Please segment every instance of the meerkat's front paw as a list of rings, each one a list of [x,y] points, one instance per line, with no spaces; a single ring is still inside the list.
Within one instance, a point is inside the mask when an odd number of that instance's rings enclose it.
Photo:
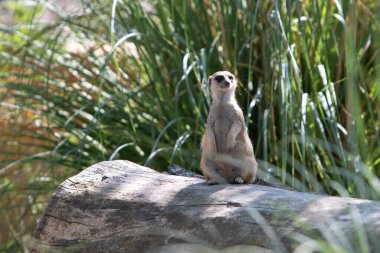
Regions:
[[[244,184],[244,179],[241,177],[236,177],[234,181],[236,184]]]
[[[232,150],[233,149],[235,145],[235,141],[233,140],[228,139],[227,144],[227,150]]]
[[[216,152],[213,152],[209,153],[209,159],[214,160],[216,159]]]

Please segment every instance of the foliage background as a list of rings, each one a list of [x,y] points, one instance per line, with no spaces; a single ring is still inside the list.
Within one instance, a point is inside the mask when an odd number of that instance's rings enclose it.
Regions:
[[[0,197],[1,227],[0,251],[17,252],[22,250],[51,194],[63,180],[96,162],[111,159],[126,159],[163,171],[172,163],[199,173],[199,145],[211,101],[206,82],[208,75],[220,69],[230,70],[237,75],[241,82],[237,97],[246,115],[246,121],[260,167],[260,174],[268,180],[285,183],[298,190],[379,200],[380,196],[380,77],[380,3],[374,0],[350,1],[330,0],[280,1],[226,0],[218,1],[202,0],[184,1],[168,0],[146,1],[81,1],[67,11],[58,2],[36,1],[2,1],[1,10],[12,11],[15,23],[0,26]]]

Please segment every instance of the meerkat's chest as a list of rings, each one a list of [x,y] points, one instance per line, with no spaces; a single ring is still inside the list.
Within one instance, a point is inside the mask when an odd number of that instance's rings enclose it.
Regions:
[[[228,133],[228,132],[231,127],[232,126],[235,112],[231,109],[233,108],[225,107],[221,107],[216,110],[215,109],[214,118],[214,125],[216,132],[220,134],[224,134]]]

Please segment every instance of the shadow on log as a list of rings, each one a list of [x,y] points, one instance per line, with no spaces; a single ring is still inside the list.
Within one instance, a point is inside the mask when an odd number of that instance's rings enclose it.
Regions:
[[[361,252],[364,248],[371,252],[380,252],[380,203],[366,200],[325,196],[297,192],[257,185],[208,185],[201,179],[166,175],[128,161],[109,161],[94,165],[62,183],[52,197],[45,212],[39,221],[34,235],[36,239],[31,246],[35,252],[71,251],[76,252],[290,252],[294,250],[301,252],[307,252],[315,246],[315,240],[327,241],[353,252]]]

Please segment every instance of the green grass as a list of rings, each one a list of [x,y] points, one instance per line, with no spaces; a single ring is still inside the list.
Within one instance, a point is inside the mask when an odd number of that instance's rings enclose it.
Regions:
[[[157,0],[154,5],[126,0],[110,3],[95,1],[81,1],[88,11],[76,16],[63,16],[55,22],[47,25],[40,25],[37,18],[46,5],[43,1],[32,7],[16,5],[19,24],[13,27],[0,27],[0,114],[1,122],[0,157],[0,209],[5,218],[0,226],[10,233],[1,238],[5,243],[0,250],[15,252],[21,249],[22,239],[25,234],[30,234],[50,195],[64,179],[101,160],[126,159],[160,170],[165,170],[169,164],[177,164],[190,170],[199,172],[200,142],[211,101],[206,83],[207,77],[217,70],[226,69],[236,74],[241,82],[237,98],[245,113],[248,128],[260,166],[260,174],[269,180],[285,183],[298,190],[369,199],[380,200],[380,70],[380,39],[380,5],[376,0],[360,1],[235,1],[231,0],[215,1],[201,0],[187,1]]]

